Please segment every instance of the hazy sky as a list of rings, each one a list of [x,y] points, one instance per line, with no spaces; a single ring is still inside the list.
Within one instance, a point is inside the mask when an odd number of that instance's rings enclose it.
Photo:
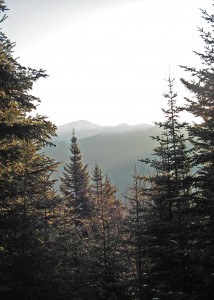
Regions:
[[[212,0],[59,0],[6,0],[9,18],[2,25],[3,30],[12,41],[16,42],[15,55],[24,66],[46,69],[49,77],[38,81],[32,92],[42,100],[37,112],[47,115],[57,125],[83,119],[102,125],[115,125],[121,123],[136,124],[150,122],[160,119],[162,114],[160,109],[165,103],[163,93],[168,91],[165,79],[168,77],[170,68],[171,76],[176,78],[175,88],[182,103],[185,92],[179,81],[180,76],[187,76],[177,65],[195,66],[198,62],[198,58],[193,54],[194,50],[199,51],[203,49],[203,43],[197,31],[197,26],[201,27],[206,24],[201,17],[200,8],[212,9]]]

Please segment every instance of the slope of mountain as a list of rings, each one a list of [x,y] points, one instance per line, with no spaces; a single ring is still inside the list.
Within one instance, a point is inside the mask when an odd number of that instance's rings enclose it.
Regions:
[[[102,126],[94,124],[88,121],[82,120],[74,122],[73,122],[60,126],[58,126],[57,131],[57,135],[61,138],[69,140],[72,134],[72,131],[75,130],[75,134],[77,135],[79,139],[89,137],[100,134],[105,135],[111,135],[117,133],[121,133],[134,131],[143,130],[152,127],[152,125],[147,124],[143,124],[131,126],[125,123],[117,125],[118,126]]]
[[[73,129],[75,129],[75,133],[78,139],[78,143],[81,151],[84,164],[88,164],[88,168],[90,172],[92,171],[96,162],[103,171],[103,173],[108,175],[113,183],[115,184],[121,193],[124,193],[126,187],[132,180],[132,176],[134,173],[135,165],[145,173],[148,173],[148,168],[138,161],[141,159],[151,156],[152,151],[155,146],[156,142],[151,139],[150,136],[160,135],[160,128],[146,124],[142,124],[134,126],[130,126],[126,124],[121,124],[117,126],[101,126],[85,121],[80,121],[71,123],[58,127],[57,136],[53,141],[57,147],[51,147],[46,149],[48,155],[61,163],[57,173],[55,174],[56,178],[61,177],[64,165],[69,162],[69,158],[70,152],[69,147]]]

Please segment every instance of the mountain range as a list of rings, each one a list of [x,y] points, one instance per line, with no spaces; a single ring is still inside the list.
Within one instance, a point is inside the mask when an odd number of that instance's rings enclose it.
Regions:
[[[57,135],[61,138],[65,139],[70,138],[73,130],[75,130],[75,133],[79,139],[85,138],[97,135],[110,135],[126,133],[128,132],[141,131],[152,127],[152,125],[147,124],[143,124],[135,125],[131,126],[125,123],[117,125],[118,126],[101,126],[84,120],[80,120],[78,121],[69,123],[64,125],[58,126],[57,131]]]
[[[74,131],[77,138],[79,147],[82,155],[83,163],[88,165],[89,172],[93,171],[96,162],[102,170],[104,175],[107,174],[113,183],[117,188],[119,192],[123,193],[131,181],[136,168],[147,174],[149,170],[148,166],[143,166],[139,159],[150,157],[157,142],[153,140],[150,136],[160,135],[160,131],[159,127],[148,124],[142,124],[131,126],[127,124],[120,124],[116,126],[100,126],[84,120],[73,122],[57,127],[57,137],[53,138],[54,147],[47,147],[46,150],[47,154],[52,158],[61,163],[55,175],[57,179],[62,175],[64,165],[69,162],[70,150],[70,140]]]

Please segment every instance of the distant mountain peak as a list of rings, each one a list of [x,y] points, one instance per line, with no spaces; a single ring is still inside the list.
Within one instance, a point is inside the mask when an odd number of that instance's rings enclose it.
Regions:
[[[127,132],[143,130],[153,126],[148,124],[130,125],[126,123],[122,123],[115,126],[104,126],[98,125],[86,120],[79,120],[77,121],[71,122],[64,125],[58,126],[57,133],[60,135],[71,137],[73,129],[74,129],[78,138],[83,138],[98,135],[98,134],[105,135],[118,134],[122,134]]]
[[[85,125],[94,125],[99,126],[89,121],[85,120],[78,120],[76,121],[70,123],[70,124]]]
[[[83,120],[78,120],[73,122],[72,122],[62,125],[58,126],[58,131],[62,132],[69,132],[75,129],[75,131],[90,130],[98,129],[100,126],[93,123],[89,121]]]
[[[116,125],[117,128],[122,127],[127,127],[125,128],[130,127],[130,125],[126,123],[123,123]]]

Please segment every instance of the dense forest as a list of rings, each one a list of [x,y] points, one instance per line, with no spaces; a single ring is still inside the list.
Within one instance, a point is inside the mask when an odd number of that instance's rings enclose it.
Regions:
[[[184,107],[177,107],[177,94],[174,90],[174,79],[169,76],[163,100],[168,104],[164,111],[165,121],[155,124],[161,128],[161,134],[151,138],[158,142],[149,158],[139,157],[140,162],[151,169],[150,177],[135,170],[126,198],[119,198],[116,187],[96,163],[93,170],[89,173],[88,166],[84,164],[75,131],[71,134],[70,147],[70,161],[65,167],[57,189],[52,176],[59,164],[49,157],[44,150],[47,145],[54,147],[51,139],[56,133],[56,126],[45,117],[34,113],[40,100],[31,94],[34,83],[39,79],[47,76],[44,71],[23,67],[13,56],[14,44],[1,31],[0,36],[0,296],[1,300],[84,299],[143,299],[147,300],[184,299],[214,299],[214,100],[214,40],[213,35],[214,15],[202,10],[202,18],[210,30],[198,29],[205,47],[203,53],[194,52],[201,63],[201,69],[189,66],[180,66],[190,79],[181,79],[181,83],[186,87],[189,96]],[[179,114],[186,110],[198,119],[196,123],[180,123]],[[4,0],[0,0],[1,22],[5,21],[7,8]]]

